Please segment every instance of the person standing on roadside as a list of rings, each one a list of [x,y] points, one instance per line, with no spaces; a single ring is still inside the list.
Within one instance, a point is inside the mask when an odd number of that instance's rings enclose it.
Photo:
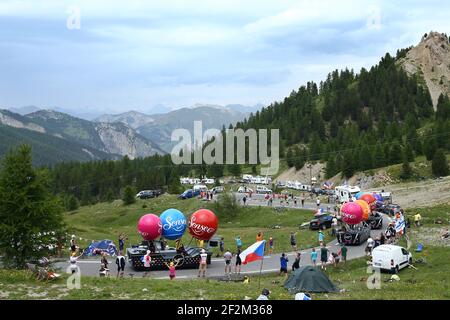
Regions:
[[[227,250],[224,255],[225,269],[225,274],[226,276],[230,277],[231,273],[231,267],[232,253],[228,250]]]

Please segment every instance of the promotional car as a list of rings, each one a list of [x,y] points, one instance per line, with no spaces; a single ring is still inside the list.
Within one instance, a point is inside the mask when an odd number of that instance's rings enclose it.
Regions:
[[[366,222],[370,227],[373,230],[377,230],[382,228],[383,224],[383,218],[381,214],[377,212],[372,212],[374,213],[370,214],[368,219]]]
[[[337,239],[340,244],[343,243],[343,244],[353,246],[357,246],[364,243],[370,236],[370,230],[371,230],[369,226],[360,225],[360,226],[344,229],[346,230],[339,230],[337,233]]]
[[[187,247],[184,251],[176,250],[175,248],[167,247],[160,241],[144,241],[139,245],[127,248],[127,254],[128,260],[131,264],[134,270],[140,271],[145,270],[160,270],[167,269],[166,263],[173,261],[178,262],[177,269],[181,269],[198,268],[200,261],[200,255],[202,248],[196,247]],[[151,250],[151,266],[149,269],[144,267],[143,259],[147,252],[147,250]],[[207,249],[207,264],[211,264],[211,257],[212,253]]]

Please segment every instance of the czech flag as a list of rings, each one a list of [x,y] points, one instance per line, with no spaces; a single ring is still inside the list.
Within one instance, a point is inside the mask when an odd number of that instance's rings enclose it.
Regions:
[[[239,254],[242,262],[244,265],[250,262],[251,262],[263,259],[264,255],[265,245],[266,240],[256,242]]]

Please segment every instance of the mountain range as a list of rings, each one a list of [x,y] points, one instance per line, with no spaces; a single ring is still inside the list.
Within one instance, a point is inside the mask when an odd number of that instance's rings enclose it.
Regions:
[[[188,129],[193,136],[194,121],[202,121],[203,130],[214,128],[221,129],[225,125],[227,128],[229,124],[234,124],[244,119],[257,109],[240,105],[218,106],[220,105],[203,105],[197,104],[189,108],[183,108],[162,114],[147,115],[136,111],[131,111],[116,115],[103,115],[93,120],[104,123],[122,123],[134,129],[140,134],[158,145],[166,152],[170,152],[176,142],[171,142],[171,134],[173,130],[180,128]]]
[[[43,110],[33,106],[7,110],[0,110],[0,126],[2,134],[5,138],[0,141],[0,157],[12,146],[21,143],[27,143],[33,146],[34,157],[38,165],[52,164],[61,161],[84,161],[104,159],[116,159],[126,155],[130,158],[143,157],[170,152],[173,145],[171,141],[171,132],[178,128],[188,129],[192,134],[194,121],[202,121],[204,130],[211,128],[221,129],[225,125],[233,124],[249,116],[252,108],[239,105],[232,105],[228,107],[213,105],[201,105],[197,104],[189,108],[183,108],[160,114],[149,115],[136,111],[131,111],[115,115],[104,115],[90,121],[61,112],[53,110]]]

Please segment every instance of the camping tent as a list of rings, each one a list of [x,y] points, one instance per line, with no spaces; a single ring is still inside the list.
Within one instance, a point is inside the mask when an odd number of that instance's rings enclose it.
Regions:
[[[290,293],[307,292],[314,292],[318,293],[323,292],[339,292],[339,290],[321,269],[310,266],[303,266],[293,272],[290,276],[285,282],[284,287],[290,291]]]
[[[97,242],[93,242],[84,250],[83,254],[87,256],[92,256],[96,254],[98,254],[102,252],[105,252],[111,256],[117,255],[118,252],[116,247],[112,240],[102,240]]]

